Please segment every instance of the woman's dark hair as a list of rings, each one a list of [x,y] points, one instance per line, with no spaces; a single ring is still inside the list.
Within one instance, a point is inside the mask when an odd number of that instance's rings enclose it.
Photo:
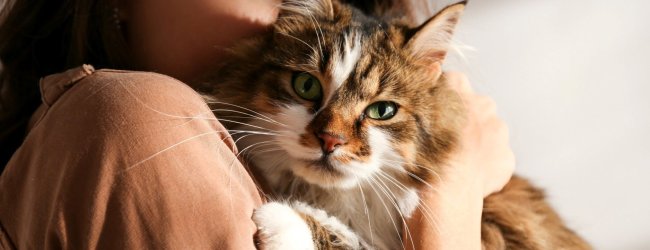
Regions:
[[[91,64],[97,68],[107,67],[116,68],[127,68],[125,40],[113,19],[113,0],[8,0],[0,8],[0,80],[0,171],[24,139],[28,120],[40,103],[40,96],[38,82],[41,77],[84,64]]]

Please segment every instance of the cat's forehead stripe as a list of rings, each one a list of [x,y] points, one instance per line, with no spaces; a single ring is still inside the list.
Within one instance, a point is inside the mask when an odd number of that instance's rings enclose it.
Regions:
[[[333,57],[331,61],[332,67],[331,66],[332,85],[332,89],[338,89],[346,80],[354,69],[361,55],[361,41],[360,36],[352,32],[344,34],[341,48],[337,47],[334,47]]]

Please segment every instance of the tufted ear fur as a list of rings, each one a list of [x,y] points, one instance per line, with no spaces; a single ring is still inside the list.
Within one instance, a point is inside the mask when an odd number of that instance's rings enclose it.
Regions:
[[[441,67],[441,63],[444,59],[448,50],[455,25],[457,24],[467,2],[465,1],[451,5],[445,8],[418,27],[408,31],[411,35],[405,46],[418,61],[424,64],[429,65],[438,73]]]
[[[334,15],[334,10],[332,0],[284,0],[281,5],[280,10],[279,17],[280,19],[290,17],[294,15],[306,16],[307,17],[316,18],[333,19]]]

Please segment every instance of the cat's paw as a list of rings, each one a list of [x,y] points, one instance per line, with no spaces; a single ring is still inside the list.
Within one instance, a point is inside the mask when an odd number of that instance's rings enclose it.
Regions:
[[[323,210],[312,207],[304,203],[297,202],[292,205],[294,210],[309,217],[312,221],[311,226],[319,229],[313,229],[316,233],[313,234],[317,243],[319,249],[344,249],[349,250],[374,249],[369,245],[346,225],[339,221],[336,217],[330,216]]]
[[[315,249],[310,228],[299,214],[293,210],[290,206],[276,202],[272,202],[264,205],[254,211],[253,220],[256,224],[258,229],[256,238],[258,249],[267,250],[286,249],[307,250],[311,250]]]

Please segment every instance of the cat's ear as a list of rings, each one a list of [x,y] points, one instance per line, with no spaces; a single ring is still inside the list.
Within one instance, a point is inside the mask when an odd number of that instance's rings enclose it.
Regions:
[[[408,31],[411,35],[406,44],[406,47],[418,61],[428,65],[439,71],[442,63],[448,51],[454,29],[466,5],[466,1],[458,3],[451,5],[445,8],[418,27]]]
[[[279,18],[281,19],[284,17],[290,17],[293,15],[299,15],[305,17],[314,18],[316,17],[328,19],[333,19],[334,15],[334,9],[333,5],[332,0],[283,0],[280,9]]]

